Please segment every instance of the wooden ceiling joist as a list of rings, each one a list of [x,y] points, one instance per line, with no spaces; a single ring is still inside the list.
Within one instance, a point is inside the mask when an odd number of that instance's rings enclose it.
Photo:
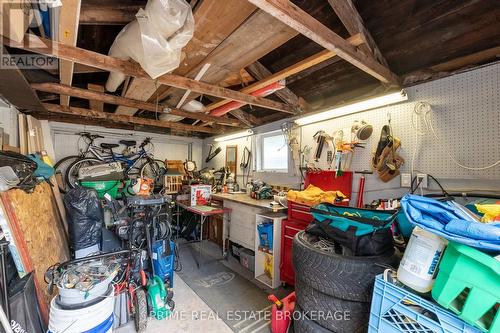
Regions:
[[[409,86],[424,82],[441,78],[458,73],[462,71],[468,70],[486,62],[498,60],[500,59],[500,46],[491,48],[464,56],[439,64],[435,65],[423,70],[418,70],[407,74],[403,76],[403,86]]]
[[[366,44],[362,45],[358,48],[367,55],[373,55],[378,62],[387,67],[389,67],[386,60],[380,51],[371,34],[366,28],[362,18],[351,0],[327,0],[347,30],[351,35],[360,34],[366,42]]]
[[[264,65],[259,62],[256,62],[247,67],[247,69],[250,73],[254,77],[259,80],[263,80],[273,75]],[[301,102],[298,96],[294,94],[291,90],[286,87],[281,89],[274,92],[274,95],[281,99],[284,102],[288,104],[298,105],[302,103]]]
[[[338,54],[329,50],[324,50],[288,67],[254,83],[240,90],[240,92],[247,93],[251,93],[278,81],[294,75],[334,57]],[[347,39],[350,44],[355,47],[362,45],[364,41],[359,33]],[[212,110],[228,103],[230,101],[222,100],[206,106],[208,110]]]
[[[50,93],[63,94],[74,97],[86,99],[93,101],[97,101],[110,104],[136,108],[154,112],[164,113],[163,110],[167,107],[164,105],[158,105],[151,103],[108,94],[98,91],[90,90],[54,83],[34,83],[30,86],[36,90]],[[216,122],[217,124],[231,126],[242,126],[241,122],[235,119],[230,119],[226,117],[215,117],[201,113],[194,113],[176,109],[171,109],[169,112],[164,112],[170,114],[204,121]]]
[[[153,81],[145,71],[137,63],[116,58],[88,50],[51,41],[29,34],[25,38],[27,41],[20,43],[4,38],[4,43],[10,46],[33,52],[55,57],[61,59],[80,63],[108,71],[113,71],[120,72],[126,75],[134,77]],[[171,74],[166,74],[157,78],[156,81],[160,84],[166,85],[199,93],[245,103],[283,112],[294,113],[297,106],[293,106],[273,101],[265,98],[252,96],[247,94],[218,86]],[[46,45],[52,46],[47,49]]]
[[[94,119],[98,119],[107,120],[120,123],[125,123],[172,129],[174,130],[192,132],[199,132],[212,134],[216,134],[221,132],[213,128],[187,125],[175,122],[171,122],[156,120],[124,115],[118,115],[111,113],[96,111],[83,108],[64,106],[55,104],[43,103],[43,105],[47,111],[54,113],[58,113]]]
[[[247,125],[247,126],[252,127],[260,125],[262,125],[262,123],[258,118],[251,114],[240,109],[236,109],[231,111],[231,114]]]
[[[191,76],[187,75],[197,66],[218,46],[244,22],[257,8],[245,0],[204,0],[198,5],[194,11],[195,29],[193,37],[184,48],[183,52],[186,56],[178,68],[174,70],[173,74],[190,77],[194,77],[195,73]],[[172,88],[169,87],[159,87],[152,82],[139,79],[132,79],[130,85],[125,93],[125,97],[151,102],[153,98],[156,99],[157,93],[161,97],[162,93]],[[132,115],[138,110],[133,108],[117,107],[116,114],[125,114]]]
[[[106,0],[108,1],[96,0],[83,0],[81,7],[79,22],[82,25],[125,25],[135,19],[135,16],[139,9],[144,7],[146,2],[142,3],[137,1],[124,0],[114,1]]]
[[[187,75],[192,78],[199,70],[205,61],[212,65],[203,77],[203,81],[219,85],[230,75],[235,73],[239,73],[241,69],[248,66],[298,35],[296,31],[262,11],[257,10],[242,24],[216,48],[197,66],[192,69]],[[160,100],[169,97],[169,103],[176,104],[182,96],[184,91],[176,89],[168,89],[159,94]],[[197,94],[191,94],[187,101],[197,98]]]
[[[247,0],[279,20],[288,25],[325,48],[335,53],[340,57],[372,76],[385,83],[389,83],[395,85],[399,85],[397,76],[393,73],[385,66],[381,64],[372,57],[365,54],[359,51],[347,41],[321,23],[313,17],[291,2],[287,0]]]

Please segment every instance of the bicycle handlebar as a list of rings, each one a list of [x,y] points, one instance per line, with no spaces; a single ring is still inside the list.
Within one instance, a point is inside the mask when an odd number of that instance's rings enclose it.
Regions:
[[[82,132],[77,134],[88,139],[92,141],[99,138],[103,138],[105,137],[100,135],[94,134],[93,134],[86,132]]]
[[[149,144],[150,142],[151,144],[151,139],[150,137],[146,137],[139,147],[142,148]]]

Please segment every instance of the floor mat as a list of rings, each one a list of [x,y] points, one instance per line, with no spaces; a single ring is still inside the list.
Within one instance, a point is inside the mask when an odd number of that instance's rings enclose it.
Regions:
[[[183,270],[177,273],[183,280],[208,306],[236,332],[247,333],[259,333],[270,332],[269,324],[270,314],[270,304],[267,298],[267,293],[246,279],[230,269],[219,261],[215,261],[205,250],[200,261],[198,250],[198,244],[180,244],[179,249]],[[198,268],[193,257],[195,255],[200,262],[200,268]],[[204,248],[208,245],[205,243]]]

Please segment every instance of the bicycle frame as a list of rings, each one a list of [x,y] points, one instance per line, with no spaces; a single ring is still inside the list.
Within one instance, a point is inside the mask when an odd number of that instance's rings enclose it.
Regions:
[[[86,148],[81,150],[79,155],[82,157],[94,157],[104,162],[109,163],[114,162],[118,162],[125,165],[125,172],[129,171],[135,167],[140,168],[136,165],[142,158],[155,158],[145,150],[145,147],[141,147],[140,151],[137,152],[130,156],[126,156],[122,154],[115,153],[112,149],[108,150],[94,144],[94,140],[83,136],[83,138],[86,144]],[[90,152],[92,156],[88,156]]]
[[[105,150],[100,147],[96,146],[91,143],[88,147],[87,152],[90,152],[95,157],[100,160],[108,163],[113,162],[117,162],[125,164],[126,168],[125,172],[127,172],[131,169],[135,167],[139,160],[143,158],[152,158],[145,149],[146,148],[142,147],[139,152],[135,153],[131,156],[125,156],[122,154],[117,154],[110,150],[111,154],[105,154],[104,152]]]

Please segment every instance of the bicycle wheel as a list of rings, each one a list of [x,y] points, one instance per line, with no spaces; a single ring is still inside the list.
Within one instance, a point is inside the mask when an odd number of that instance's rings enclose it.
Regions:
[[[142,179],[143,178],[149,178],[155,180],[155,182],[160,180],[159,178],[164,174],[166,169],[163,161],[155,159],[149,159],[142,165],[140,174]]]
[[[83,167],[87,167],[100,164],[106,163],[96,158],[81,158],[73,163],[67,170],[66,175],[66,182],[70,188],[74,188],[79,185],[78,179],[78,175],[79,169]]]
[[[58,173],[60,176],[60,181],[57,182],[59,189],[61,193],[65,193],[68,188],[67,185],[66,178],[66,174],[68,167],[82,157],[76,155],[72,155],[63,158],[57,162],[54,166],[56,177],[57,180],[59,178]]]

